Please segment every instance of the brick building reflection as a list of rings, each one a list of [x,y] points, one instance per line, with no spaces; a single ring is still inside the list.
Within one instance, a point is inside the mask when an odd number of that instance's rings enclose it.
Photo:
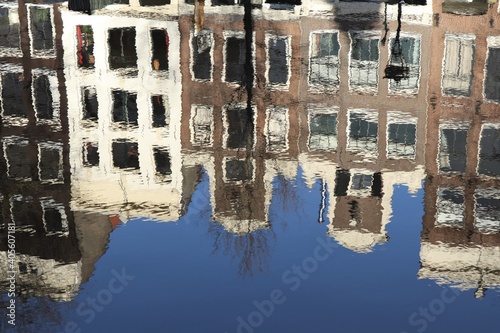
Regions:
[[[55,301],[67,301],[72,299],[82,283],[86,282],[92,274],[95,262],[104,252],[112,226],[107,216],[93,214],[85,215],[70,210],[71,180],[69,166],[69,149],[66,86],[61,68],[63,68],[62,23],[59,5],[26,4],[21,0],[18,4],[0,4],[1,25],[0,48],[1,83],[0,112],[1,138],[0,161],[0,265],[7,268],[7,225],[12,222],[16,227],[16,249],[17,291],[22,299],[37,296],[48,296]],[[6,269],[1,269],[0,274],[2,292],[7,289]]]
[[[410,7],[404,16],[402,43],[412,74],[410,79],[399,84],[383,79],[385,65],[389,57],[389,47],[394,41],[395,32],[387,32],[387,44],[380,46],[383,23],[378,20],[366,19],[358,24],[351,22],[352,30],[344,31],[346,22],[335,20],[324,13],[334,6],[323,3],[307,2],[277,9],[267,3],[254,12],[253,62],[255,82],[252,104],[255,116],[255,143],[251,152],[245,150],[242,128],[247,116],[245,108],[246,93],[240,88],[245,51],[242,7],[231,4],[204,3],[204,17],[186,15],[196,7],[183,4],[179,23],[181,34],[181,67],[183,84],[182,107],[182,147],[189,152],[186,157],[187,163],[209,165],[212,180],[214,219],[231,232],[242,234],[268,227],[270,223],[268,212],[275,181],[282,175],[293,180],[301,169],[310,185],[321,179],[326,197],[330,197],[328,208],[329,233],[345,246],[360,252],[370,251],[375,244],[386,240],[385,225],[390,221],[393,184],[407,183],[413,192],[419,189],[423,176],[425,133],[426,91],[429,59],[428,50],[432,13],[430,6]],[[347,15],[357,10],[379,15],[385,9],[379,4],[340,3],[335,4]],[[396,31],[395,6],[388,6],[388,26],[390,31]]]
[[[432,45],[440,46],[431,49],[431,63],[427,130],[425,200],[425,213],[423,221],[420,277],[433,279],[440,283],[452,284],[461,289],[476,289],[476,297],[481,297],[486,289],[500,287],[499,264],[498,259],[500,252],[500,225],[499,221],[500,203],[499,187],[500,160],[497,153],[498,139],[500,132],[500,92],[498,78],[498,55],[500,51],[500,31],[494,19],[498,14],[498,4],[492,4],[486,7],[483,15],[469,16],[457,16],[449,14],[446,5],[434,4],[435,20],[432,32]]]

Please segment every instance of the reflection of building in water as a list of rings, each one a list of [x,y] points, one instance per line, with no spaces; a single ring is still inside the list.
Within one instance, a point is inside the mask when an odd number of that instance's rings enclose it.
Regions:
[[[262,8],[253,10],[254,28],[251,53],[254,76],[254,87],[251,109],[247,108],[244,70],[246,50],[244,26],[242,16],[243,8],[232,3],[205,2],[203,19],[182,14],[195,11],[195,5],[182,4],[179,23],[181,34],[181,65],[183,85],[182,146],[189,151],[213,155],[212,185],[214,217],[229,230],[239,234],[266,227],[269,222],[268,209],[275,184],[281,174],[290,179],[296,177],[297,163],[301,163],[312,186],[315,177],[322,178],[326,192],[331,193],[328,212],[333,234],[341,235],[342,231],[357,230],[360,236],[345,233],[345,245],[363,251],[386,237],[384,226],[390,219],[390,204],[393,184],[411,183],[412,192],[420,188],[425,142],[425,88],[429,57],[422,48],[429,45],[430,26],[411,22],[430,23],[429,6],[411,7],[407,13],[421,13],[415,16],[405,15],[401,43],[411,74],[410,79],[399,83],[382,79],[395,33],[387,32],[387,44],[380,45],[384,32],[382,23],[368,18],[360,23],[353,22],[353,31],[345,31],[345,22],[325,17],[323,9],[334,9],[332,4],[310,2],[281,4],[265,3]],[[361,7],[368,12],[384,12],[381,4],[335,3],[346,15]],[[395,32],[396,27],[394,7],[388,6],[388,27]],[[254,133],[244,131],[253,114]],[[363,245],[348,244],[352,238],[363,238],[365,231],[368,236],[358,242]],[[247,153],[246,147],[249,139],[253,139],[252,153]]]
[[[180,110],[179,33],[177,23],[161,11],[156,14],[155,19],[144,19],[140,12],[119,8],[115,11],[105,11],[101,14],[89,16],[67,11],[63,11],[66,82],[68,90],[72,92],[68,97],[70,142],[70,158],[72,174],[73,209],[95,210],[124,215],[146,216],[166,220],[176,220],[179,216],[181,202],[182,180],[179,132]]]
[[[425,187],[425,212],[423,224],[421,257],[422,267],[419,273],[420,278],[431,278],[440,283],[451,283],[462,289],[477,289],[476,296],[482,296],[485,288],[500,287],[499,265],[498,261],[500,241],[500,194],[499,190],[500,160],[497,152],[500,129],[500,102],[497,53],[500,49],[500,31],[492,17],[497,16],[498,4],[492,5],[482,16],[457,16],[448,14],[444,4],[433,4],[437,15],[432,35],[431,74],[429,89],[430,106],[427,125],[426,169],[428,174]]]
[[[17,291],[22,297],[47,296],[59,301],[70,300],[81,284],[87,281],[93,270],[93,265],[97,258],[88,255],[88,239],[107,238],[109,221],[104,222],[97,232],[89,234],[87,226],[81,225],[80,220],[70,209],[70,182],[67,127],[67,104],[63,73],[59,70],[62,66],[61,27],[61,17],[57,5],[25,5],[1,4],[0,39],[1,87],[0,104],[1,119],[0,178],[0,234],[3,239],[7,238],[8,223],[16,224],[16,256],[14,268],[17,273]],[[0,247],[0,276],[2,293],[7,289],[7,242],[1,242]],[[98,244],[94,251],[104,250],[106,240]]]

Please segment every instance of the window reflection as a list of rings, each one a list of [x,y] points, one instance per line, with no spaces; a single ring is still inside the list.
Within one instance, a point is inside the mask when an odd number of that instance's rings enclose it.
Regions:
[[[484,92],[486,99],[491,100],[496,102],[500,102],[500,66],[498,65],[500,62],[500,46],[496,46],[494,47],[488,48],[488,56],[486,64],[486,76],[484,84],[485,88]]]
[[[319,89],[327,89],[338,88],[339,82],[339,55],[340,45],[338,41],[338,32],[315,32],[311,34],[311,39],[310,43],[311,47],[311,53],[309,75],[309,82],[310,86]]]
[[[193,77],[195,80],[208,81],[212,80],[212,56],[213,38],[213,34],[211,30],[202,30],[199,32],[194,34],[192,38],[192,67]]]
[[[83,118],[88,120],[97,121],[98,119],[98,105],[97,92],[96,88],[92,87],[83,87],[82,90]]]
[[[400,44],[402,49],[402,53],[405,63],[409,68],[409,78],[398,82],[394,80],[389,80],[389,88],[391,92],[403,92],[409,94],[417,94],[419,89],[420,69],[421,37],[403,36],[400,39]],[[388,50],[392,50],[395,39],[393,37]]]
[[[244,81],[244,66],[246,57],[246,53],[245,36],[243,32],[240,33],[236,32],[227,32],[226,42],[225,49],[225,73],[224,80],[227,82],[236,83],[240,83]]]
[[[54,118],[54,102],[52,92],[51,81],[50,83],[49,75],[45,74],[41,74],[35,75],[34,73],[33,78],[33,91],[35,102],[35,106],[37,119],[49,120]]]
[[[94,142],[85,142],[83,145],[82,149],[83,165],[86,166],[98,166],[100,158],[99,157],[99,152],[98,143]]]
[[[68,230],[68,224],[67,217],[65,211],[64,205],[56,203],[52,198],[44,197],[39,199],[42,207],[43,215],[43,222],[46,234],[49,235],[62,235],[67,234]]]
[[[168,70],[169,66],[168,60],[169,46],[169,37],[167,31],[164,29],[152,29],[150,32],[151,36],[152,48],[152,68],[155,70]]]
[[[378,71],[379,49],[378,47],[379,39],[378,35],[373,32],[366,31],[368,32],[350,32],[351,41],[351,45],[349,79],[350,88],[358,91],[375,93],[378,88]]]
[[[277,86],[286,86],[288,83],[290,74],[289,73],[290,60],[291,54],[289,37],[283,36],[267,35],[268,49],[268,81],[270,85]]]
[[[135,142],[131,142],[127,140],[117,140],[112,143],[113,166],[122,169],[139,169],[139,157],[138,144]]]
[[[274,152],[282,152],[287,150],[288,146],[288,136],[289,126],[288,113],[288,109],[284,107],[273,107],[267,109],[266,124],[266,128],[265,132],[267,141],[267,150]]]
[[[348,147],[349,150],[360,153],[367,157],[376,155],[378,151],[377,141],[378,143],[378,114],[376,111],[362,110],[349,110],[349,124]]]
[[[151,95],[152,115],[152,127],[166,127],[169,123],[169,117],[166,104],[166,99],[161,95]]]
[[[94,50],[94,35],[93,31],[92,26],[88,25],[80,25],[76,27],[77,33],[77,48],[78,66],[85,68],[94,68],[95,63]]]
[[[39,221],[39,217],[36,211],[33,207],[34,206],[33,197],[29,196],[15,195],[11,197],[11,209],[12,219],[16,226],[16,229],[20,231],[34,231],[35,225],[35,221]]]
[[[397,112],[388,112],[387,139],[387,156],[390,158],[414,158],[416,153],[416,127],[417,119],[403,113]]]
[[[467,156],[466,147],[468,132],[468,128],[466,124],[441,124],[440,127],[439,156],[438,155],[439,170],[442,172],[455,172],[464,173],[466,166],[466,158]]]
[[[226,108],[225,112],[226,126],[226,147],[229,149],[234,149],[245,148],[248,141],[253,133],[248,133],[248,123],[250,120],[249,112],[245,106],[231,106]]]
[[[213,142],[213,107],[211,106],[197,105],[193,105],[191,112],[191,142],[193,146],[211,146]]]
[[[464,191],[464,187],[446,187],[444,188],[438,188],[438,195],[437,204],[436,223],[435,221],[437,227],[442,227],[463,228],[464,224],[465,206]]]
[[[52,17],[51,7],[33,6],[29,6],[29,10],[30,26],[32,49],[37,53],[37,51],[42,51],[52,50],[54,46],[53,34]]]
[[[338,108],[334,107],[322,109],[309,109],[309,149],[313,151],[336,151],[338,143],[337,140],[338,131],[337,133],[338,119]]]
[[[28,118],[24,107],[23,96],[23,77],[22,72],[8,72],[6,73],[2,73],[1,78],[2,82],[2,110],[3,116],[12,116],[17,117]]]
[[[487,188],[483,189],[477,189],[475,192],[475,226],[479,231],[479,232],[487,234],[500,232],[500,191],[496,188]]]
[[[475,37],[467,35],[446,35],[445,40],[445,51],[443,65],[443,69],[442,90],[444,95],[465,96],[470,96],[472,87],[475,45]]]
[[[500,176],[500,124],[484,124],[481,133],[480,147],[479,160],[478,173],[484,175],[489,176],[496,177]]]
[[[225,160],[225,174],[226,180],[231,181],[248,181],[253,179],[253,161],[245,159],[240,159],[230,158]]]
[[[4,48],[9,50],[9,53],[12,52],[18,53],[20,49],[20,44],[19,23],[18,12],[17,8],[13,7],[2,6],[0,9],[0,49]]]
[[[39,144],[39,172],[40,180],[45,181],[59,182],[63,180],[63,174],[62,176],[63,167],[62,144],[53,142],[45,142]]]
[[[8,166],[8,178],[23,179],[31,179],[30,153],[30,149],[29,145],[28,140],[17,137],[3,137],[5,158]]]
[[[159,175],[165,176],[170,175],[172,174],[171,165],[171,158],[168,149],[163,147],[154,147],[153,152],[155,164],[156,173]]]
[[[112,91],[113,103],[113,121],[119,123],[136,126],[138,125],[137,95],[135,93],[119,90]]]
[[[125,28],[120,28],[110,29],[108,32],[109,56],[109,65],[111,69],[132,68],[137,68],[136,34],[136,31],[134,27],[129,27]]]

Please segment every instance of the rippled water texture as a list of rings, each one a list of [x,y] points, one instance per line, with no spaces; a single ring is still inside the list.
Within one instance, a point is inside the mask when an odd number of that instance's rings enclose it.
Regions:
[[[500,48],[499,7],[496,1],[398,1],[254,0],[72,0],[64,3],[36,1],[0,2],[0,332],[57,333],[283,333],[500,333]]]

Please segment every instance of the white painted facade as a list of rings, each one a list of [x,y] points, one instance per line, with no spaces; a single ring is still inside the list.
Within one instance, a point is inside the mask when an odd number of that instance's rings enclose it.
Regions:
[[[180,39],[177,21],[168,20],[168,15],[161,20],[124,16],[118,16],[96,15],[89,16],[65,10],[62,14],[64,25],[63,38],[66,85],[69,92],[68,107],[73,204],[71,209],[80,210],[90,209],[108,213],[118,213],[123,216],[140,216],[163,220],[178,220],[182,189],[180,128],[181,110]],[[137,58],[136,69],[116,70],[111,69],[108,60],[110,49],[108,42],[108,29],[131,28],[135,29],[135,42]],[[121,90],[136,96],[137,114],[137,126],[119,124],[113,121],[113,91]],[[79,68],[77,56],[77,26],[92,26],[94,46],[93,54],[95,58],[94,68]],[[151,29],[165,29],[168,35],[168,70],[154,70],[152,66],[152,42],[150,33]],[[112,143],[127,140],[137,146],[138,154],[130,151],[126,154],[138,156],[139,167],[134,170],[118,168],[113,161]],[[97,94],[98,110],[98,121],[83,120],[82,88],[90,87]],[[155,168],[155,148],[169,151],[171,175],[160,175]],[[152,96],[160,96],[165,109],[166,125],[159,127],[153,127]],[[85,152],[82,148],[88,143],[98,145],[99,161],[98,165],[85,165]]]

